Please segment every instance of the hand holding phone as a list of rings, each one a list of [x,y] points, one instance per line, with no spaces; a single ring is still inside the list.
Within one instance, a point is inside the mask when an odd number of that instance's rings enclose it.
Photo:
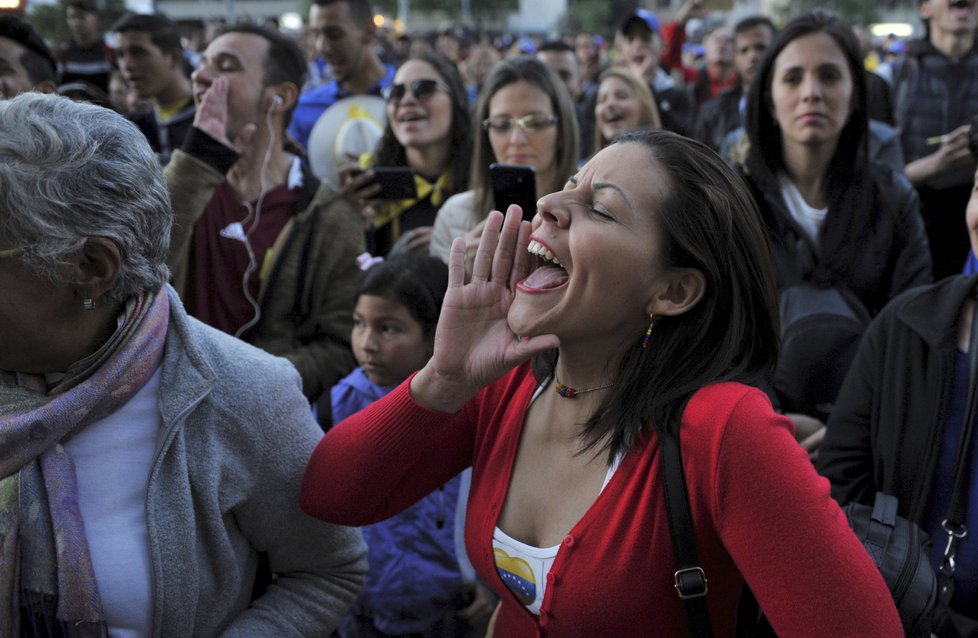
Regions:
[[[413,199],[417,197],[417,192],[414,169],[407,167],[372,167],[365,170],[356,166],[348,168],[341,168],[341,176],[345,176],[342,188],[343,193],[349,197],[366,201],[372,199],[392,200]]]
[[[489,166],[492,183],[495,208],[504,213],[510,205],[515,204],[521,207],[523,220],[531,221],[536,213],[536,195],[535,172],[533,166],[513,165],[494,163]]]
[[[417,189],[414,169],[407,167],[377,167],[371,168],[374,174],[374,182],[380,185],[380,189],[376,197],[387,200],[417,199]]]
[[[340,166],[338,174],[343,195],[362,206],[370,199],[375,198],[379,188],[374,182],[372,176],[355,162],[350,162]]]

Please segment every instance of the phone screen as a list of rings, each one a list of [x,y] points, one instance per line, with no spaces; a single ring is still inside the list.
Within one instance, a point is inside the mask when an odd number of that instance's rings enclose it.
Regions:
[[[515,204],[521,207],[523,220],[532,221],[536,213],[536,196],[535,173],[533,166],[511,165],[494,163],[490,165],[495,208],[505,213],[510,205]]]

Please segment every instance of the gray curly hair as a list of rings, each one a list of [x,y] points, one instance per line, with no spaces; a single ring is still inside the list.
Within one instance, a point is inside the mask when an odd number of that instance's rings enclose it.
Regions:
[[[67,283],[64,265],[81,250],[89,236],[110,239],[120,251],[122,261],[117,280],[106,296],[106,301],[122,301],[138,293],[157,291],[170,277],[166,263],[172,215],[168,190],[158,161],[142,133],[128,120],[108,109],[52,95],[28,93],[0,103],[0,237],[24,249],[23,261],[34,271],[56,283]]]

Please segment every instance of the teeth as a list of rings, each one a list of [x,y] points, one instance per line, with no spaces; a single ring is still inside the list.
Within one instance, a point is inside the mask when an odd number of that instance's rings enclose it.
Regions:
[[[531,240],[528,245],[527,249],[529,253],[533,254],[542,258],[559,266],[560,262],[551,251],[546,248],[543,244],[535,240]]]

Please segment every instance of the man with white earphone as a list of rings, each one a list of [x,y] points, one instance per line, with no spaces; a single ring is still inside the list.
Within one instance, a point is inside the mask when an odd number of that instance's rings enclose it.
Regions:
[[[362,219],[348,201],[314,177],[289,150],[286,130],[306,73],[305,57],[296,42],[275,31],[249,25],[238,25],[225,30],[209,44],[191,80],[197,109],[193,130],[166,168],[175,216],[169,259],[175,285],[190,313],[202,321],[288,359],[298,368],[306,396],[315,403],[332,385],[356,366],[348,343],[352,325],[352,305],[361,276],[355,257],[364,251]]]

